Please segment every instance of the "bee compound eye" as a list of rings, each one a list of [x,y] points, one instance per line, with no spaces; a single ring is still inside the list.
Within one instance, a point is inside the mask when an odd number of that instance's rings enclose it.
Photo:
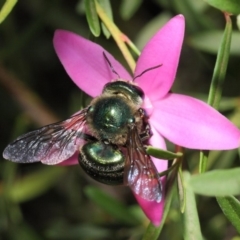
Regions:
[[[111,82],[106,84],[103,89],[103,93],[107,93],[106,92],[113,94],[120,93],[128,97],[132,102],[136,104],[141,105],[144,98],[144,94],[143,90],[139,87],[128,82],[124,81],[114,81],[116,82]]]
[[[100,142],[90,142],[85,144],[80,151],[79,158],[79,164],[88,175],[97,181],[109,185],[119,185],[123,184],[123,174],[124,168],[125,158],[123,154],[120,149],[116,146],[111,144],[105,144],[99,141]]]

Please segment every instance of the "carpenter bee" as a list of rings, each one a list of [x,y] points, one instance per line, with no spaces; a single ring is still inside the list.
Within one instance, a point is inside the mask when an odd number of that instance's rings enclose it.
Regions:
[[[41,161],[42,163],[52,165],[60,163],[69,158],[75,153],[79,151],[79,163],[86,173],[99,182],[110,185],[128,185],[136,195],[138,195],[144,199],[150,201],[160,202],[162,197],[162,187],[160,178],[156,168],[146,151],[143,143],[151,137],[151,131],[146,114],[141,107],[144,97],[144,91],[132,82],[121,79],[104,53],[103,54],[111,69],[118,77],[115,81],[107,83],[102,90],[102,94],[91,101],[90,105],[64,121],[55,123],[45,126],[21,136],[7,146],[3,153],[3,157],[14,162],[23,163],[29,163]],[[145,72],[160,66],[157,66],[146,70],[137,77],[141,76]]]

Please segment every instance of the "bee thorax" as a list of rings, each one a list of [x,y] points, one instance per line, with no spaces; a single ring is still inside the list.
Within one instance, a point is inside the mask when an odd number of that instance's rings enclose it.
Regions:
[[[103,141],[107,141],[113,144],[121,145],[125,145],[127,140],[128,132],[128,128],[129,124],[134,124],[132,123],[139,124],[135,121],[140,121],[140,118],[135,116],[137,110],[134,104],[133,104],[126,99],[120,96],[104,96],[96,98],[92,101],[91,105],[88,110],[87,117],[86,116],[87,123],[91,131],[95,136],[97,138]]]

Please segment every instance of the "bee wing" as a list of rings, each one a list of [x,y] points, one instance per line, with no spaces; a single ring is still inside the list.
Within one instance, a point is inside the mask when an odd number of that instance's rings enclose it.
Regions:
[[[150,201],[160,202],[162,197],[162,186],[161,181],[156,168],[150,157],[146,152],[139,135],[136,126],[132,125],[129,130],[128,140],[127,145],[127,152],[128,152],[126,161],[125,165],[124,178],[125,183],[134,191],[134,193],[140,196],[144,199]]]
[[[27,163],[42,161],[43,163],[51,165],[59,163],[67,159],[73,155],[77,151],[82,139],[83,139],[84,134],[82,131],[85,124],[86,108],[84,109],[67,120],[51,124],[40,128],[36,130],[23,135],[19,137],[13,142],[8,145],[5,149],[3,153],[3,157],[14,162]]]

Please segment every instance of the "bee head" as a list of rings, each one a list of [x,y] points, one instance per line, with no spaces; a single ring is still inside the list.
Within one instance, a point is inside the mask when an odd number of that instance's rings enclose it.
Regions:
[[[125,81],[117,80],[119,81],[111,82],[107,83],[104,87],[102,93],[105,94],[117,95],[121,95],[125,97],[131,101],[135,104],[140,105],[142,104],[144,98],[144,94],[143,90],[139,87]]]

